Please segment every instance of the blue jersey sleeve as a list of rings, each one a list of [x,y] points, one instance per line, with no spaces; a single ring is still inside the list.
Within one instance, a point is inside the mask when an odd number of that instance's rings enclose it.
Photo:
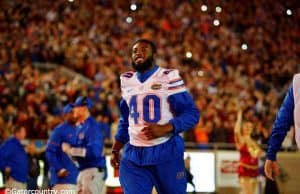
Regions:
[[[48,141],[46,151],[46,155],[47,161],[48,161],[50,166],[54,167],[55,171],[57,172],[63,168],[63,167],[60,163],[57,158],[57,153],[61,148],[61,136],[59,133],[59,128],[55,128],[52,133],[49,140]]]
[[[117,133],[116,132],[115,138],[116,140],[121,142],[121,143],[125,144],[129,141],[129,137],[128,130],[129,124],[128,120],[129,114],[129,109],[127,104],[125,100],[123,98],[120,103],[120,118]]]
[[[88,132],[88,138],[87,142],[88,142],[85,148],[86,148],[86,157],[84,158],[90,159],[99,158],[99,156],[101,156],[103,149],[103,137],[100,130],[100,126],[94,119],[90,124],[90,129]]]
[[[10,153],[13,153],[13,145],[9,142],[11,141],[7,141],[3,143],[0,147],[0,170],[4,171],[4,169],[8,166],[7,162],[9,157],[10,157]]]
[[[172,95],[168,97],[168,99],[171,109],[175,115],[175,118],[171,119],[170,122],[173,126],[173,130],[174,134],[177,134],[186,130],[193,128],[198,122],[200,117],[200,113],[196,106],[195,105],[193,100],[191,96],[188,92],[180,92],[182,93],[177,93]]]
[[[287,133],[290,129],[291,125],[293,125],[294,121],[294,114],[293,116],[294,108],[294,104],[293,89],[291,85],[280,108],[277,114],[270,137],[268,143],[267,155],[267,159],[274,161],[276,160],[276,154],[279,150],[284,139]]]

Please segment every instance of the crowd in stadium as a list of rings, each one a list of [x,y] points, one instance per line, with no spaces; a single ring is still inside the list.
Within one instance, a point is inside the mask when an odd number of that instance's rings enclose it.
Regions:
[[[298,1],[274,1],[270,0],[238,1],[199,1],[195,0],[185,1],[161,0],[145,1],[136,4],[136,9],[130,8],[128,1],[89,0],[85,1],[36,1],[30,0],[25,2],[21,1],[0,1],[0,142],[9,136],[11,127],[15,124],[25,125],[30,139],[47,139],[54,126],[60,122],[60,115],[63,105],[73,100],[79,95],[87,95],[94,100],[95,105],[92,111],[97,120],[111,125],[111,130],[115,129],[118,122],[120,93],[118,76],[131,68],[130,51],[132,41],[140,37],[152,39],[158,46],[157,63],[163,67],[176,68],[180,70],[187,86],[201,112],[201,119],[197,127],[184,136],[186,140],[199,143],[218,142],[233,142],[233,130],[237,112],[239,108],[243,109],[245,117],[255,123],[256,134],[266,140],[270,132],[278,108],[290,83],[293,74],[297,72],[300,54],[299,33],[300,12],[295,10],[289,14],[285,10]],[[61,65],[83,74],[94,82],[89,86],[75,77],[62,76],[59,72]],[[37,62],[51,62],[59,65],[55,69],[43,71],[33,65]],[[205,2],[207,7],[202,7]]]

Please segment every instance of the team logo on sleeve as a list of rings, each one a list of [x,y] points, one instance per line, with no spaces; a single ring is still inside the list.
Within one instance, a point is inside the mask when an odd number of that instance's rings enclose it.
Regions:
[[[161,89],[162,85],[163,84],[158,84],[154,83],[151,87],[152,90],[157,90]]]

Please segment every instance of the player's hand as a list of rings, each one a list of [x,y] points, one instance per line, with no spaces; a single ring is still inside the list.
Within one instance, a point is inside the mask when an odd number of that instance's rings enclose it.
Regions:
[[[110,161],[111,166],[115,169],[119,169],[120,164],[120,160],[121,156],[119,152],[120,151],[115,151],[117,150],[113,151],[111,156]]]
[[[120,164],[120,160],[121,156],[120,151],[124,145],[124,144],[117,140],[116,140],[113,145],[112,148],[112,153],[110,161],[111,166],[115,169],[118,169]]]
[[[264,167],[264,169],[266,177],[274,181],[274,179],[279,173],[279,166],[277,162],[276,161],[266,160]]]
[[[65,169],[64,168],[62,169],[57,172],[57,176],[61,178],[67,177],[69,174],[69,172]]]
[[[67,143],[63,142],[65,143],[62,143],[61,147],[63,152],[67,154],[70,154],[71,150],[71,145]]]
[[[145,127],[141,130],[144,134],[146,136],[147,140],[151,140],[156,138],[164,136],[169,133],[173,130],[173,128],[172,124],[168,123],[168,124],[161,125],[153,123],[148,123],[146,127]]]

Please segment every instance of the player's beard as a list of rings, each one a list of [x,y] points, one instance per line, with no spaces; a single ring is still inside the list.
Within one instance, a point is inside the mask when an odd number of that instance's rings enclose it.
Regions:
[[[153,64],[154,60],[152,55],[148,57],[147,58],[143,63],[136,64],[132,59],[132,65],[133,69],[137,71],[138,72],[144,72],[150,69]]]

